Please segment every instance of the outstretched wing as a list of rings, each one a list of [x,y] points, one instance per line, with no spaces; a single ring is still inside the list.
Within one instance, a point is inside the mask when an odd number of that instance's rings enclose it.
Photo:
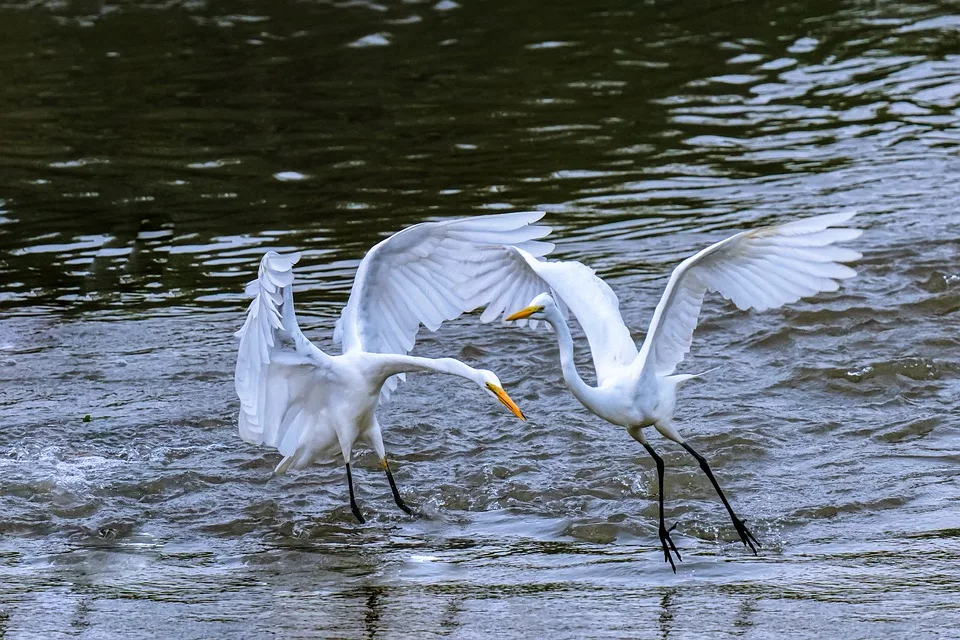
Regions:
[[[838,290],[840,280],[854,277],[857,272],[841,263],[855,261],[861,257],[861,253],[833,245],[858,238],[862,230],[849,228],[833,228],[851,220],[856,213],[847,212],[813,217],[789,223],[742,232],[717,243],[688,258],[675,268],[656,308],[635,366],[639,369],[650,367],[659,376],[671,375],[689,350],[705,293],[714,290],[743,310],[752,308],[760,311],[781,306],[820,292]]]
[[[514,270],[515,276],[498,284],[492,281],[490,285],[494,300],[505,304],[491,303],[480,317],[483,322],[492,321],[504,311],[511,313],[521,308],[537,295],[549,289],[557,301],[568,308],[578,320],[588,340],[599,384],[603,384],[606,378],[632,363],[638,352],[634,341],[620,314],[618,298],[611,288],[589,267],[577,261],[545,261],[519,248],[508,250],[520,266]]]
[[[336,325],[333,341],[341,342],[344,353],[355,349],[381,353],[406,353],[412,350],[420,324],[433,331],[446,321],[491,302],[492,293],[488,287],[479,286],[481,276],[499,270],[504,278],[509,278],[515,263],[502,249],[506,246],[518,246],[534,255],[544,255],[554,248],[552,244],[536,240],[551,232],[548,226],[533,225],[544,215],[541,211],[490,215],[417,224],[393,235],[374,246],[361,261],[349,299]],[[384,398],[396,387],[398,381],[394,376],[383,387]]]
[[[293,266],[299,259],[299,254],[283,256],[269,250],[261,260],[257,279],[247,285],[246,292],[255,296],[249,306],[245,323],[236,334],[240,340],[234,383],[241,403],[238,421],[240,437],[246,442],[275,446],[285,456],[293,455],[305,433],[322,418],[322,407],[327,406],[327,397],[334,392],[328,382],[330,358],[303,335],[297,323],[292,298]]]

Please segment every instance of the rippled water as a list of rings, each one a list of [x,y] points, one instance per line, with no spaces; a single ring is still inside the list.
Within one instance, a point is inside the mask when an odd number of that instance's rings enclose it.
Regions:
[[[953,637],[960,623],[960,217],[960,14],[953,2],[614,2],[492,3],[473,0],[267,3],[194,1],[161,3],[35,2],[0,5],[0,589],[0,638],[121,636],[552,637]],[[678,418],[764,546],[758,558],[745,552],[707,480],[679,447],[655,440],[667,463],[667,513],[685,561],[674,576],[658,551],[655,471],[647,455],[624,433],[588,415],[562,387],[553,337],[461,319],[420,341],[418,353],[455,355],[496,371],[532,420],[520,424],[465,382],[420,375],[380,411],[400,490],[425,513],[415,520],[396,510],[373,455],[362,454],[355,480],[368,525],[353,522],[339,465],[273,478],[277,455],[236,438],[232,335],[244,311],[243,288],[264,249],[303,250],[297,293],[302,325],[324,349],[362,252],[387,233],[425,218],[532,208],[547,210],[561,257],[585,260],[612,282],[629,325],[639,338],[671,267],[691,251],[745,226],[853,208],[861,210],[860,276],[834,294],[759,315],[710,299],[684,370],[721,369],[683,392]]]

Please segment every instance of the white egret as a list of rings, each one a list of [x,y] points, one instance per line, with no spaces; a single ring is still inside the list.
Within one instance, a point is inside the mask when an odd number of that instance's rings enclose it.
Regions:
[[[420,323],[435,331],[442,323],[494,300],[490,288],[483,286],[479,275],[512,270],[512,255],[504,247],[515,248],[530,256],[547,254],[554,245],[536,240],[550,232],[550,227],[533,225],[544,214],[534,212],[493,215],[419,224],[400,231],[370,249],[358,267],[351,293],[334,330],[334,341],[342,343],[342,355],[328,355],[305,338],[298,325],[293,306],[293,268],[300,254],[282,255],[269,250],[261,260],[257,279],[246,286],[253,298],[243,327],[237,332],[240,342],[234,383],[241,403],[238,421],[240,437],[247,442],[275,447],[284,456],[275,473],[305,466],[315,460],[342,455],[345,464],[352,512],[361,523],[365,521],[355,501],[350,462],[354,443],[364,440],[377,454],[398,507],[411,514],[400,495],[388,464],[376,412],[378,398],[387,398],[405,373],[434,371],[468,378],[510,409],[521,421],[525,418],[493,372],[475,369],[452,358],[433,359],[406,355],[413,347]]]
[[[663,492],[664,462],[644,437],[643,429],[651,426],[690,453],[710,480],[728,512],[743,543],[755,553],[758,542],[728,502],[705,458],[684,441],[673,422],[678,385],[699,375],[673,373],[689,350],[705,293],[718,292],[742,310],[775,308],[821,292],[838,290],[838,280],[854,277],[856,272],[842,263],[858,260],[860,253],[833,244],[854,239],[862,233],[857,229],[836,227],[851,220],[853,212],[819,216],[739,233],[690,256],[674,269],[655,311],[639,352],[621,316],[617,296],[591,269],[577,262],[546,262],[520,249],[512,250],[518,258],[516,271],[524,274],[524,286],[537,279],[554,294],[540,293],[523,309],[505,318],[509,321],[530,318],[546,320],[556,331],[564,380],[577,399],[592,412],[612,424],[624,426],[656,462],[659,484],[659,535],[665,559],[676,572],[671,550],[681,560],[664,521]],[[598,383],[595,388],[582,381],[574,363],[572,338],[559,302],[566,304],[580,322],[590,345]]]

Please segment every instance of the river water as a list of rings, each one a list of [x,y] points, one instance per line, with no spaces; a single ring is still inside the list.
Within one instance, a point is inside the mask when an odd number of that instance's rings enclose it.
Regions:
[[[189,0],[182,2],[26,2],[0,5],[0,638],[221,637],[892,638],[960,636],[960,8],[954,3],[838,0],[802,2],[494,2],[475,0],[267,3]],[[356,525],[348,508],[342,467],[330,464],[274,478],[277,454],[237,438],[233,337],[247,304],[241,292],[264,249],[301,250],[296,303],[306,332],[325,350],[363,251],[390,232],[424,219],[529,208],[547,211],[559,256],[593,265],[618,293],[625,319],[639,340],[671,267],[692,251],[742,228],[814,214],[859,209],[859,276],[834,293],[760,315],[709,298],[684,371],[719,370],[684,389],[677,414],[681,431],[710,461],[733,504],[764,545],[758,557],[744,550],[708,481],[680,447],[653,437],[666,462],[667,515],[684,560],[674,576],[658,551],[655,469],[628,434],[589,415],[563,388],[553,335],[459,320],[421,338],[416,353],[455,356],[496,371],[531,420],[521,423],[466,381],[414,375],[379,413],[398,483],[418,519],[397,510],[373,454],[361,452],[354,478],[368,524]],[[575,330],[582,371],[591,370],[582,335]]]

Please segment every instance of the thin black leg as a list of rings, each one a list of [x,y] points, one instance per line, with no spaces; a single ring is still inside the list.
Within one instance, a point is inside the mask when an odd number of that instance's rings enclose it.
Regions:
[[[682,562],[682,557],[671,539],[669,534],[673,527],[667,530],[664,517],[664,463],[662,459],[646,441],[641,443],[654,460],[657,467],[659,491],[659,536],[663,549],[665,562],[669,562],[675,574],[676,572],[676,567],[671,555],[671,550],[677,556],[677,560]]]
[[[719,485],[706,460],[688,444],[684,442],[680,444],[698,461],[700,467],[711,481],[723,504],[726,508],[741,539],[745,546],[748,546],[755,555],[757,554],[757,547],[761,546],[742,520],[738,518]]]
[[[364,524],[365,520],[361,513],[359,508],[356,502],[352,478],[351,467],[349,461],[346,464],[346,472],[349,490],[350,502],[352,512],[359,522],[359,523]]]
[[[409,515],[413,515],[414,513],[405,503],[401,497],[386,458],[384,457],[381,462],[381,464],[386,473],[388,480],[395,502],[399,508]]]

